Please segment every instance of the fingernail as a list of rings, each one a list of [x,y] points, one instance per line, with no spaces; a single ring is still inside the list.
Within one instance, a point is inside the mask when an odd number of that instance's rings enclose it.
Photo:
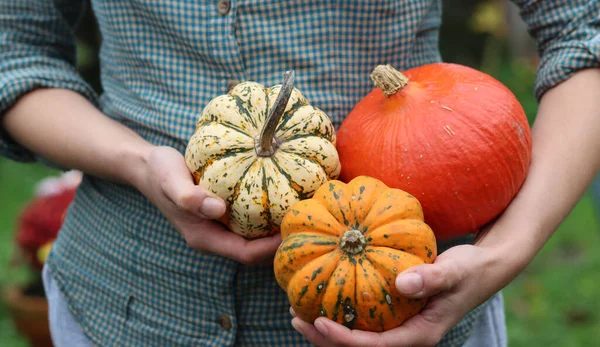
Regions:
[[[399,276],[396,280],[396,286],[399,292],[406,294],[414,294],[420,292],[423,288],[423,279],[419,274],[415,273],[404,274]]]
[[[297,331],[301,334],[303,334],[303,332],[299,324],[296,319],[293,319],[291,322],[292,325],[296,331]]]
[[[314,323],[315,328],[323,335],[326,337],[328,334],[328,330],[325,324],[321,321],[320,320],[316,320]]]
[[[209,218],[217,218],[221,216],[225,212],[224,207],[222,202],[216,199],[211,197],[206,197],[203,202],[200,211],[203,215]]]

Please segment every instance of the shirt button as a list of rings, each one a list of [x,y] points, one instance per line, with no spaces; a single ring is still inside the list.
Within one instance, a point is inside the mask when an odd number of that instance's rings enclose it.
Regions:
[[[231,329],[232,325],[231,319],[227,315],[223,314],[225,315],[221,315],[218,319],[218,323],[222,329],[228,330]]]
[[[231,80],[228,84],[227,86],[227,90],[230,91],[241,82],[237,81],[239,80]]]
[[[220,15],[226,15],[230,11],[231,5],[230,1],[228,0],[219,0],[217,4],[217,10]]]

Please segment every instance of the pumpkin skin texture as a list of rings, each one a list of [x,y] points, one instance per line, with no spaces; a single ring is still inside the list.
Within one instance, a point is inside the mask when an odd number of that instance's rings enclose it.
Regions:
[[[523,108],[511,91],[493,77],[465,66],[446,63],[434,63],[405,71],[403,75],[389,66],[380,66],[374,70],[372,77],[377,87],[357,103],[340,127],[337,136],[337,147],[343,169],[339,180],[347,181],[360,175],[367,175],[381,180],[389,186],[409,192],[418,198],[422,205],[427,224],[433,229],[439,242],[477,232],[503,212],[522,186],[529,168],[532,144],[530,127]]]
[[[397,275],[410,267],[435,261],[437,249],[434,233],[423,221],[423,214],[419,201],[413,196],[401,190],[388,188],[382,181],[361,175],[347,184],[337,180],[331,180],[318,189],[312,198],[297,202],[285,216],[281,225],[282,243],[275,254],[274,269],[277,282],[286,292],[291,306],[300,318],[311,323],[320,316],[325,316],[350,328],[378,332],[395,328],[420,311],[428,299],[409,299],[399,294],[394,285]]]
[[[194,178],[195,183],[213,192],[225,200],[227,211],[221,221],[235,233],[250,239],[260,238],[277,233],[283,216],[290,206],[300,200],[312,196],[315,190],[328,180],[337,178],[341,169],[335,145],[336,137],[334,128],[330,119],[324,112],[310,105],[300,91],[293,88],[279,120],[274,122],[269,120],[273,105],[282,87],[278,85],[268,88],[256,82],[244,82],[234,87],[228,94],[218,96],[209,102],[200,114],[195,132],[189,141],[185,155],[187,165]],[[273,125],[270,138],[266,139],[267,147],[261,147],[261,139],[269,122]]]

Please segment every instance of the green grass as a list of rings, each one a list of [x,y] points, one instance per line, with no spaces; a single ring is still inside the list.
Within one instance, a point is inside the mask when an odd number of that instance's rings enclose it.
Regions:
[[[32,196],[34,184],[44,177],[58,173],[39,164],[33,165],[19,164],[0,157],[0,275],[0,288],[3,292],[8,284],[22,281],[27,278],[28,273],[20,269],[15,269],[9,265],[10,261],[14,254],[14,234],[16,218],[24,206]],[[0,301],[0,345],[4,347],[25,347],[29,344],[18,334],[13,325],[6,307],[4,301]]]
[[[510,341],[510,346],[547,346],[574,347],[595,345],[600,339],[600,255],[600,229],[590,197],[586,195],[580,202],[530,265],[505,291],[507,319]]]

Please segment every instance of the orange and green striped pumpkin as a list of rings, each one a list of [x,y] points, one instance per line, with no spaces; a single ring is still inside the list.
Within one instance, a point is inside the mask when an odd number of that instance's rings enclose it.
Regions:
[[[258,238],[277,233],[283,216],[294,203],[312,196],[316,189],[329,180],[337,178],[341,168],[335,146],[336,134],[330,118],[318,108],[311,106],[298,89],[293,89],[285,108],[281,108],[283,112],[270,112],[282,85],[266,88],[259,83],[247,81],[239,84],[226,94],[218,96],[210,101],[200,114],[195,132],[189,141],[185,155],[186,163],[194,178],[195,183],[213,192],[225,200],[227,207],[227,212],[222,220],[232,231],[249,239]]]
[[[320,316],[324,316],[350,328],[372,331],[385,331],[398,326],[421,310],[426,303],[427,299],[410,299],[399,294],[395,287],[395,278],[401,272],[413,266],[434,261],[437,255],[436,239],[432,230],[424,221],[421,205],[415,197],[404,191],[390,188],[377,179],[360,175],[347,184],[337,180],[331,180],[318,189],[312,198],[297,202],[285,216],[281,224],[282,242],[275,256],[274,269],[277,282],[287,293],[291,306],[299,317],[308,322],[312,322]]]

